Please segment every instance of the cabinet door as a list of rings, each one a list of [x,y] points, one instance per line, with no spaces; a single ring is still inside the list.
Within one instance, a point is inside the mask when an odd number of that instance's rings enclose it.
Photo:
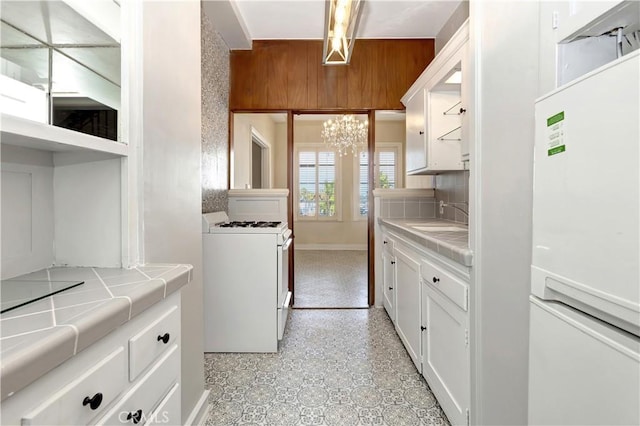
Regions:
[[[462,75],[461,80],[461,107],[460,111],[461,123],[461,157],[462,161],[469,161],[470,131],[470,113],[469,108],[472,103],[472,90],[471,88],[473,80],[470,67],[469,54],[469,42],[466,42],[461,48],[461,63],[460,67]]]
[[[408,102],[406,106],[406,169],[408,173],[417,170],[427,167],[426,127],[425,104],[425,93],[424,89],[420,89]]]
[[[420,295],[421,291],[420,278],[420,266],[419,261],[410,254],[400,249],[396,248],[395,252],[396,256],[396,329],[414,363],[418,371],[422,371],[420,354],[421,344],[421,316]]]
[[[395,262],[396,264],[395,257],[383,250],[382,257],[383,281],[383,304],[389,316],[394,324],[396,323],[395,298]]]
[[[467,413],[469,405],[470,385],[469,370],[470,366],[468,340],[468,316],[456,306],[428,284],[423,284],[422,301],[423,325],[426,329],[424,333],[422,350],[423,360],[423,374],[448,418],[452,424],[467,424]]]

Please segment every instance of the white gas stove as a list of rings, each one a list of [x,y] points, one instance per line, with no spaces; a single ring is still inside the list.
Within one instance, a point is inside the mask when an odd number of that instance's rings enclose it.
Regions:
[[[277,352],[278,341],[282,339],[287,318],[291,295],[288,290],[289,254],[292,233],[285,221],[271,220],[253,220],[231,221],[225,212],[203,214],[202,228],[203,235],[205,338],[205,352]]]

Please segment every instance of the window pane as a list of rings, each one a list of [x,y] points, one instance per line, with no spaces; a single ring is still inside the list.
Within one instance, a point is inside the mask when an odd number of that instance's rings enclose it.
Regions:
[[[336,215],[336,207],[335,180],[336,176],[335,169],[335,152],[318,152],[318,215],[322,217],[331,217]]]
[[[396,151],[382,151],[378,153],[377,180],[377,187],[382,188],[396,188]]]
[[[359,208],[359,214],[362,216],[366,216],[368,212],[368,152],[364,151],[359,153],[359,184],[358,188],[359,192],[358,202]]]
[[[299,192],[298,196],[299,204],[299,216],[315,216],[316,212],[316,152],[299,152]]]

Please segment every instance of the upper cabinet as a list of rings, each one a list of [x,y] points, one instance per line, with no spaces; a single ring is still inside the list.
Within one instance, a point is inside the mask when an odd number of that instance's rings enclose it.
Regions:
[[[467,99],[469,75],[467,71],[468,37],[469,39],[468,22],[467,20],[411,87],[401,100],[407,109],[406,122],[406,161],[408,174],[436,174],[440,172],[465,169],[463,161],[468,160],[469,154],[465,115],[467,107]]]
[[[0,110],[2,114],[2,143],[51,151],[70,150],[90,150],[120,156],[127,155],[126,145],[112,142],[124,141],[121,98],[121,48],[120,43],[121,7],[113,0],[96,0],[89,3],[77,0],[58,1],[1,1]]]

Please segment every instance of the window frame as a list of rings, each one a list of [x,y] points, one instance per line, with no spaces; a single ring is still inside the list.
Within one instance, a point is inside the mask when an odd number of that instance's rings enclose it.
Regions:
[[[378,188],[379,180],[379,153],[392,151],[396,154],[395,175],[395,188],[403,188],[403,172],[402,143],[398,142],[385,142],[383,143],[376,143],[374,153],[374,189]],[[359,160],[361,152],[368,152],[367,147],[358,151],[357,155],[353,158],[353,176],[354,174],[352,201],[353,209],[352,213],[354,221],[360,221],[367,220],[368,215],[361,215],[359,207],[360,199],[360,162]]]
[[[320,143],[304,143],[294,147],[294,174],[293,178],[294,184],[293,192],[294,202],[294,221],[323,222],[342,222],[342,159],[337,150],[327,147],[327,145]],[[300,152],[308,152],[313,151],[316,153],[316,171],[317,169],[318,152],[333,152],[335,157],[334,165],[335,169],[335,216],[319,216],[318,200],[316,202],[316,212],[315,216],[300,216],[300,210],[299,195],[300,189],[299,184],[300,178],[299,174],[300,158],[299,159]]]

